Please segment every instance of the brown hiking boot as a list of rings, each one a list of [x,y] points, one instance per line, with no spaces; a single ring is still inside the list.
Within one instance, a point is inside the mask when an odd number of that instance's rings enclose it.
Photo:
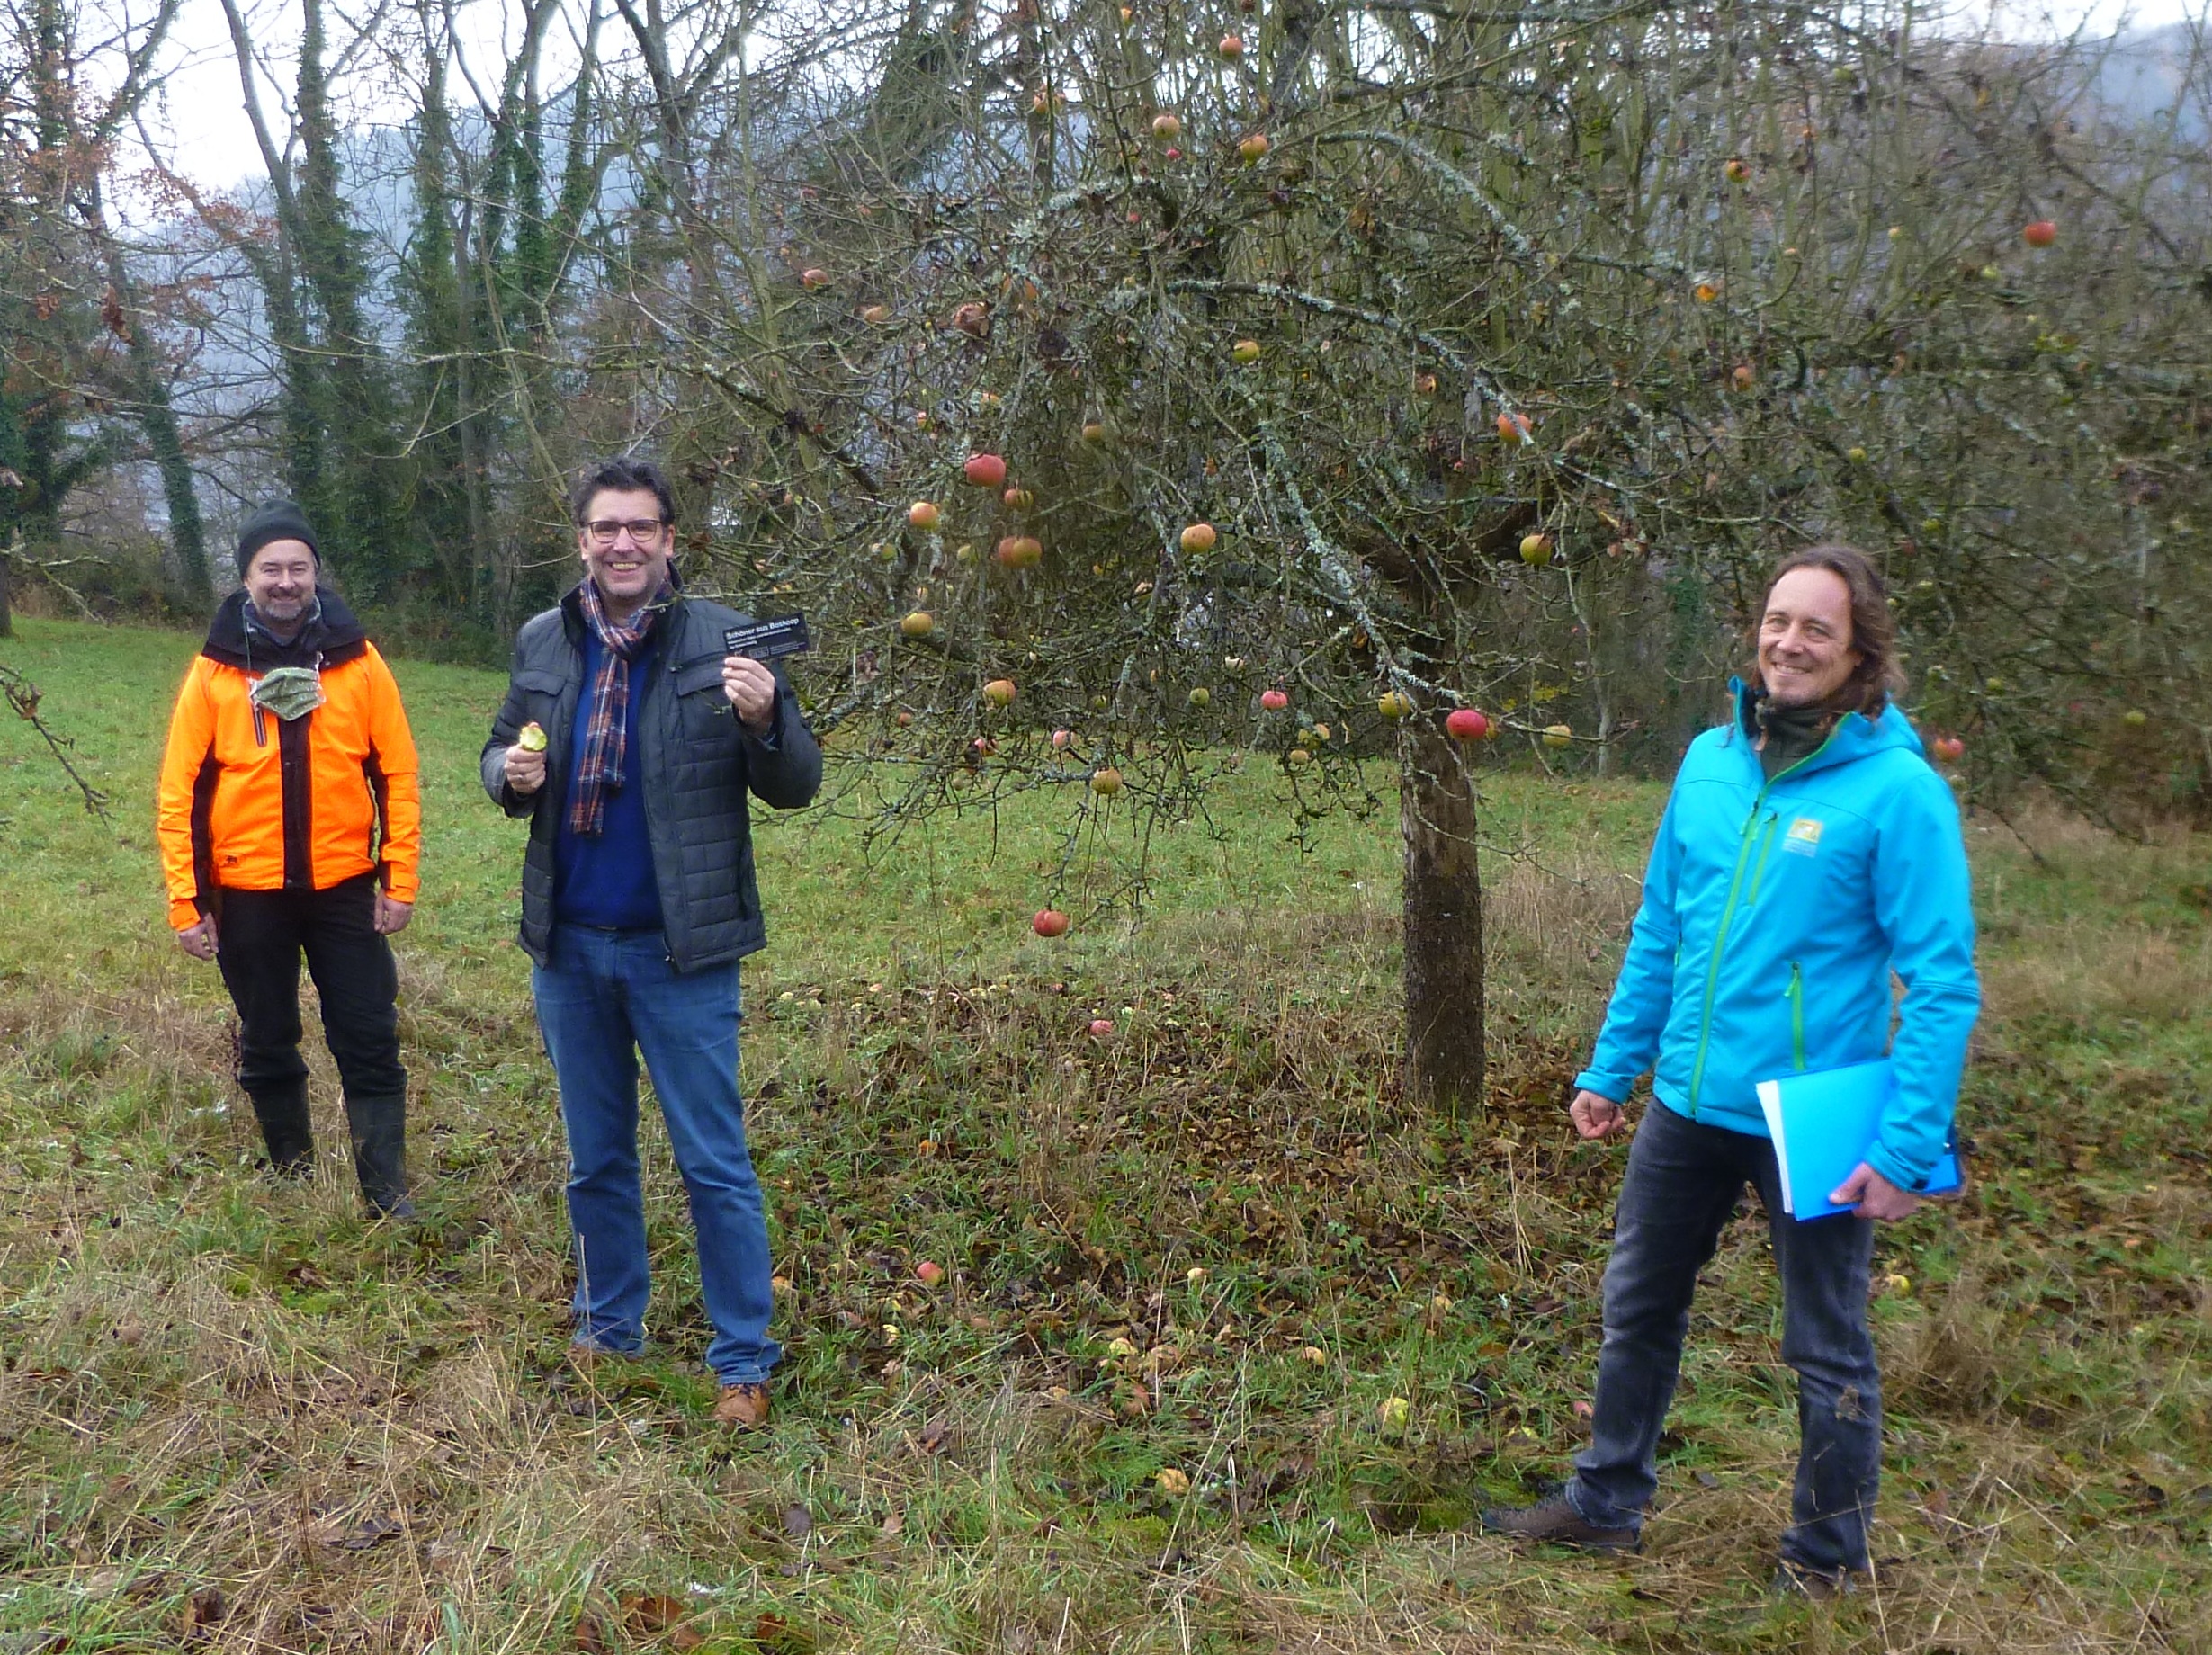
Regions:
[[[723,1386],[712,1414],[716,1423],[740,1430],[752,1430],[766,1427],[772,1408],[766,1386],[759,1383],[739,1383]]]
[[[1571,1546],[1596,1552],[1639,1552],[1641,1536],[1635,1528],[1599,1528],[1581,1516],[1563,1491],[1532,1506],[1484,1510],[1480,1516],[1483,1528],[1491,1533],[1531,1542]]]

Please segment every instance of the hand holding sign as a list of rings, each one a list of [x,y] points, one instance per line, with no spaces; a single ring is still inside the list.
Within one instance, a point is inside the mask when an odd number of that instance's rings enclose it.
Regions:
[[[725,656],[722,670],[724,693],[743,725],[756,736],[766,734],[772,726],[778,684],[772,671],[763,663],[810,649],[810,641],[803,618],[796,616],[724,630]]]

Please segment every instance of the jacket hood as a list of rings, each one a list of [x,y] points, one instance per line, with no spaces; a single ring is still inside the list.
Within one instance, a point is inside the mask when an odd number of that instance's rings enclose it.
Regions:
[[[1822,746],[1791,772],[1800,775],[1857,761],[1880,752],[1901,749],[1924,757],[1923,745],[1911,723],[1892,701],[1875,720],[1857,711],[1845,713]],[[1750,752],[1750,731],[1756,728],[1753,710],[1759,692],[1738,676],[1730,678],[1729,686],[1734,715],[1729,727],[1731,745],[1742,738],[1746,752]]]
[[[216,662],[253,674],[284,666],[335,666],[366,652],[366,634],[348,605],[335,591],[318,587],[318,609],[295,640],[282,644],[256,628],[249,629],[246,617],[247,596],[243,588],[230,594],[218,608],[201,652]]]

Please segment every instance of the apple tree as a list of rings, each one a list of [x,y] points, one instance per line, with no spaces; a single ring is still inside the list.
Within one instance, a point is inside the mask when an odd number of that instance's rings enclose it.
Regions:
[[[2134,508],[2124,456],[2200,394],[2150,382],[2146,318],[2167,296],[2148,229],[2162,210],[2202,241],[2203,196],[2122,187],[2157,170],[2102,137],[2055,136],[2036,102],[2061,83],[1862,17],[1758,4],[1702,12],[1293,1],[1266,9],[914,4],[858,22],[790,13],[717,68],[664,112],[631,235],[680,219],[683,275],[609,310],[606,329],[701,509],[694,549],[757,607],[803,606],[830,646],[807,682],[818,721],[888,828],[947,803],[1037,788],[1062,792],[1077,831],[1104,812],[1202,810],[1209,781],[1254,750],[1277,765],[1293,819],[1370,802],[1371,756],[1393,756],[1402,840],[1407,1089],[1447,1114],[1480,1099],[1483,1053],[1478,772],[1515,748],[1542,762],[1666,761],[1714,710],[1712,690],[1775,555],[1816,536],[1858,536],[1886,557],[1930,707],[1972,737],[1976,780],[2070,775],[2038,699],[2052,682],[2095,683],[2089,649],[2131,553],[2081,524]],[[2202,660],[2175,656],[2162,669],[2202,719]],[[2187,607],[2172,579],[2138,559],[2136,587]],[[2063,212],[2055,246],[2023,228]]]

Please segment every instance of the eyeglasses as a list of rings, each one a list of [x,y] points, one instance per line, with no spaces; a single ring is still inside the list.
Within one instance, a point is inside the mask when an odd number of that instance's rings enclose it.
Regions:
[[[612,546],[625,530],[633,541],[642,545],[655,540],[667,523],[664,518],[630,520],[604,519],[592,521],[585,525],[594,542],[603,546]]]

